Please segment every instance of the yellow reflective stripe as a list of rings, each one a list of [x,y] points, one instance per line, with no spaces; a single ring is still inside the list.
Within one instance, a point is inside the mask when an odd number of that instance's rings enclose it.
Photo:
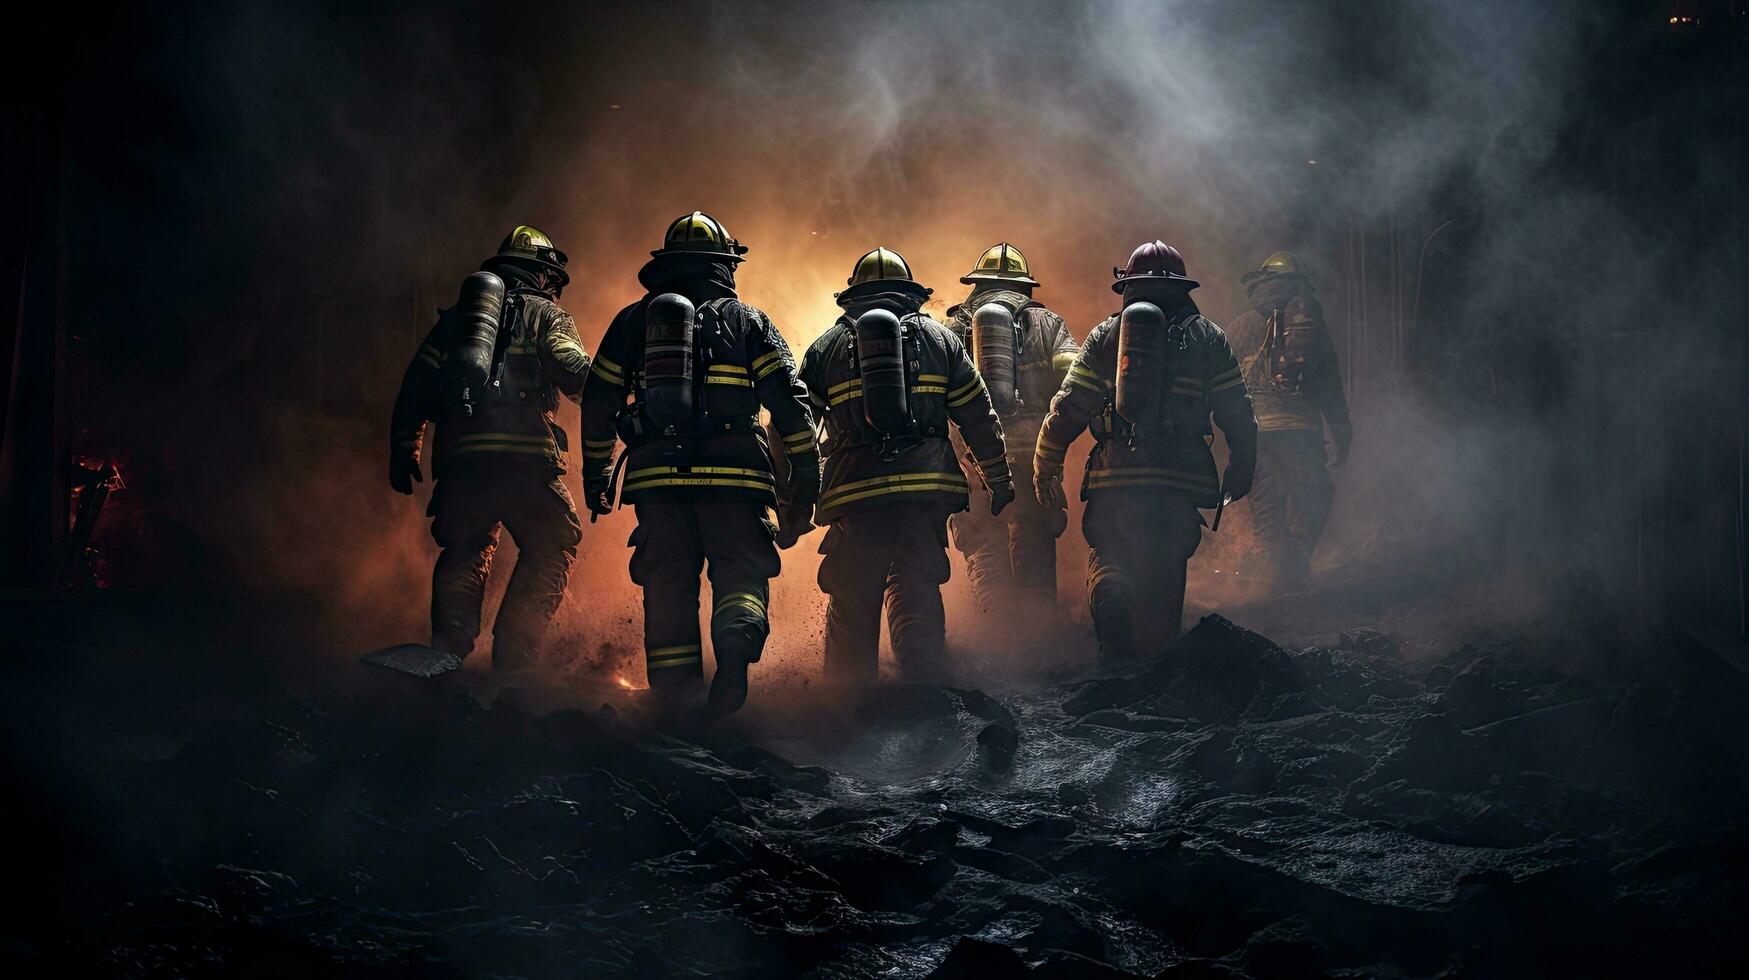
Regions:
[[[953,408],[960,407],[973,401],[985,394],[986,390],[982,377],[975,377],[971,383],[956,390],[948,395],[948,407]]]
[[[1165,486],[1183,489],[1214,491],[1219,487],[1218,481],[1200,474],[1166,468],[1125,468],[1089,472],[1086,485],[1092,489],[1115,487],[1142,486]]]
[[[836,406],[852,399],[859,399],[863,397],[862,391],[859,389],[843,393],[830,399],[829,406]]]
[[[736,374],[744,376],[748,374],[748,369],[742,366],[726,364],[713,364],[707,367],[707,373],[715,373]]]
[[[647,479],[634,482],[628,478],[622,489],[622,493],[665,487],[691,487],[708,486],[742,488],[763,491],[768,493],[773,490],[773,484],[769,482],[763,483],[745,479],[723,478],[691,478],[682,476],[663,479]]]
[[[550,436],[511,433],[487,432],[461,436],[456,439],[457,444],[485,441],[515,442],[545,445],[550,440]]]
[[[921,374],[917,376],[918,383],[939,384],[945,385],[950,380],[946,375],[926,374]]]
[[[983,387],[983,378],[979,375],[974,375],[971,380],[959,387],[954,389],[950,394],[950,399],[957,399],[975,390]]]
[[[785,453],[792,456],[805,455],[818,452],[818,448],[816,443],[811,442],[809,443],[786,447]]]
[[[978,459],[977,462],[980,468],[984,468],[992,466],[998,463],[1006,463],[1006,454],[991,457],[990,459]]]
[[[1234,366],[1211,377],[1208,383],[1212,385],[1236,378],[1242,377],[1242,370],[1240,366],[1234,364]]]
[[[434,367],[441,367],[442,362],[446,359],[445,355],[429,343],[421,346],[416,356],[420,360],[425,362]]]
[[[781,352],[774,350],[755,358],[751,364],[751,368],[758,378],[762,378],[781,367]]]
[[[773,479],[770,473],[764,470],[736,467],[718,466],[665,467],[649,467],[631,471],[626,474],[626,479],[629,480],[652,476],[697,474],[708,475],[729,475],[754,477],[769,481]]]
[[[546,455],[546,447],[526,444],[514,443],[484,442],[453,446],[448,449],[451,455],[480,452],[501,452],[537,455]]]
[[[584,443],[585,447],[611,450],[615,445],[617,440],[612,438],[598,440],[592,439],[585,439]]]
[[[702,645],[692,644],[656,648],[646,652],[646,668],[659,669],[687,665],[694,662],[702,662]]]
[[[580,343],[567,337],[550,341],[551,348],[554,353],[569,352],[574,352],[581,355],[586,353]]]
[[[822,502],[839,495],[869,487],[886,486],[917,481],[956,481],[963,487],[967,485],[964,476],[931,471],[923,472],[892,474],[842,484],[827,490],[822,497]]]
[[[762,618],[766,615],[766,604],[757,594],[745,592],[729,593],[718,599],[713,607],[713,616],[723,613],[727,609],[738,606],[752,610],[758,616]]]
[[[827,509],[858,500],[881,495],[914,492],[939,492],[955,494],[967,492],[969,488],[965,482],[934,482],[930,483],[907,483],[871,489],[851,494],[822,499],[820,505],[822,509]]]
[[[711,375],[707,374],[706,383],[709,384],[751,387],[755,386],[752,380],[744,378]]]
[[[856,388],[860,388],[862,384],[861,378],[851,378],[851,379],[829,387],[826,392],[827,396],[829,397],[847,389]]]
[[[796,444],[804,442],[811,443],[815,441],[815,432],[812,428],[802,430],[782,436],[782,441],[786,444]]]
[[[939,385],[917,385],[910,387],[909,392],[917,394],[945,394],[947,390],[945,386]]]
[[[1058,371],[1067,371],[1074,365],[1077,354],[1071,351],[1064,351],[1053,354],[1050,363],[1052,368]]]
[[[598,356],[592,364],[591,373],[602,378],[606,382],[616,385],[624,385],[623,373],[620,366],[603,357]]]

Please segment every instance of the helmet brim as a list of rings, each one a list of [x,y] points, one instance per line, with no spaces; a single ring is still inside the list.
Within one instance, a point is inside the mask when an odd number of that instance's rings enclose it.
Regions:
[[[1032,288],[1037,288],[1041,285],[1035,280],[1026,276],[1003,275],[992,273],[981,273],[975,271],[959,278],[959,282],[968,285],[975,285],[992,282],[998,283],[1023,285]]]
[[[1113,292],[1121,294],[1125,285],[1132,282],[1161,282],[1182,284],[1187,291],[1199,287],[1201,282],[1188,277],[1169,273],[1163,274],[1143,274],[1124,276],[1120,275],[1114,282],[1112,286]]]
[[[919,296],[926,300],[933,294],[933,290],[911,279],[887,278],[867,281],[850,286],[834,295],[834,299],[840,303],[889,292],[904,292]]]
[[[493,272],[505,265],[514,265],[526,269],[539,269],[555,273],[559,278],[560,287],[570,284],[570,276],[565,267],[533,256],[499,254],[486,259],[479,267],[484,271]]]

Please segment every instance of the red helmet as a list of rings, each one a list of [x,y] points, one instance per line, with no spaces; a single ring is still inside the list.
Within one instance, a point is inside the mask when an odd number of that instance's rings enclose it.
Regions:
[[[1184,283],[1187,290],[1199,286],[1199,282],[1187,276],[1185,263],[1180,253],[1174,248],[1159,240],[1139,245],[1132,253],[1125,267],[1113,269],[1114,278],[1113,291],[1120,293],[1128,282],[1140,280],[1164,280]]]

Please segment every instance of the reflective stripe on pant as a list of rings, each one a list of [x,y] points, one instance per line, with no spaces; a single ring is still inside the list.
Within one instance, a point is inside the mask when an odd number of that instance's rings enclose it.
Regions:
[[[442,550],[434,567],[432,605],[433,645],[465,657],[480,632],[481,604],[501,525],[508,530],[518,547],[519,556],[495,623],[493,657],[495,668],[512,669],[534,663],[548,625],[563,598],[582,530],[573,502],[559,478],[544,464],[453,467],[435,484],[430,510],[433,536]]]
[[[1258,441],[1258,466],[1250,499],[1254,533],[1263,551],[1269,588],[1290,588],[1302,585],[1309,574],[1311,558],[1324,529],[1333,500],[1333,483],[1326,464],[1326,452],[1322,431],[1308,429],[1259,432]]]
[[[939,505],[896,503],[859,509],[834,520],[822,544],[818,584],[829,597],[824,661],[828,678],[865,682],[877,677],[880,621],[884,606],[895,656],[907,681],[944,682],[948,674],[945,653],[945,616],[939,587],[950,578],[945,514]]]
[[[1158,652],[1152,647],[1176,640],[1181,627],[1187,561],[1199,546],[1203,518],[1185,496],[1168,491],[1102,491],[1089,495],[1082,526],[1089,547],[1089,591],[1091,612],[1103,656],[1121,657]]]
[[[764,503],[726,498],[702,498],[693,500],[649,501],[635,505],[639,524],[628,543],[635,547],[630,566],[632,580],[643,589],[646,666],[651,687],[685,686],[703,680],[703,653],[698,608],[701,572],[707,568],[713,595],[711,630],[713,648],[719,655],[732,649],[750,662],[758,660],[769,631],[768,615],[769,581],[781,569],[774,528],[767,519]]]

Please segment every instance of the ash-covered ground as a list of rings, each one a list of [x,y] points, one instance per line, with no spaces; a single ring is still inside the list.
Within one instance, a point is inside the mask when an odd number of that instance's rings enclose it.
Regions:
[[[863,698],[750,714],[712,732],[658,735],[637,724],[633,698],[579,696],[560,709],[524,693],[410,684],[385,674],[339,694],[262,669],[233,638],[146,644],[188,620],[170,611],[111,617],[78,605],[6,608],[11,897],[3,950],[16,975],[357,976],[1662,976],[1725,972],[1747,960],[1738,930],[1749,884],[1748,682],[1728,658],[1681,634],[1633,644],[1594,637],[1489,642],[1427,655],[1407,653],[1392,635],[1361,627],[1286,648],[1215,615],[1204,619],[1179,643],[1128,669],[1080,667],[1025,686],[883,687]]]

